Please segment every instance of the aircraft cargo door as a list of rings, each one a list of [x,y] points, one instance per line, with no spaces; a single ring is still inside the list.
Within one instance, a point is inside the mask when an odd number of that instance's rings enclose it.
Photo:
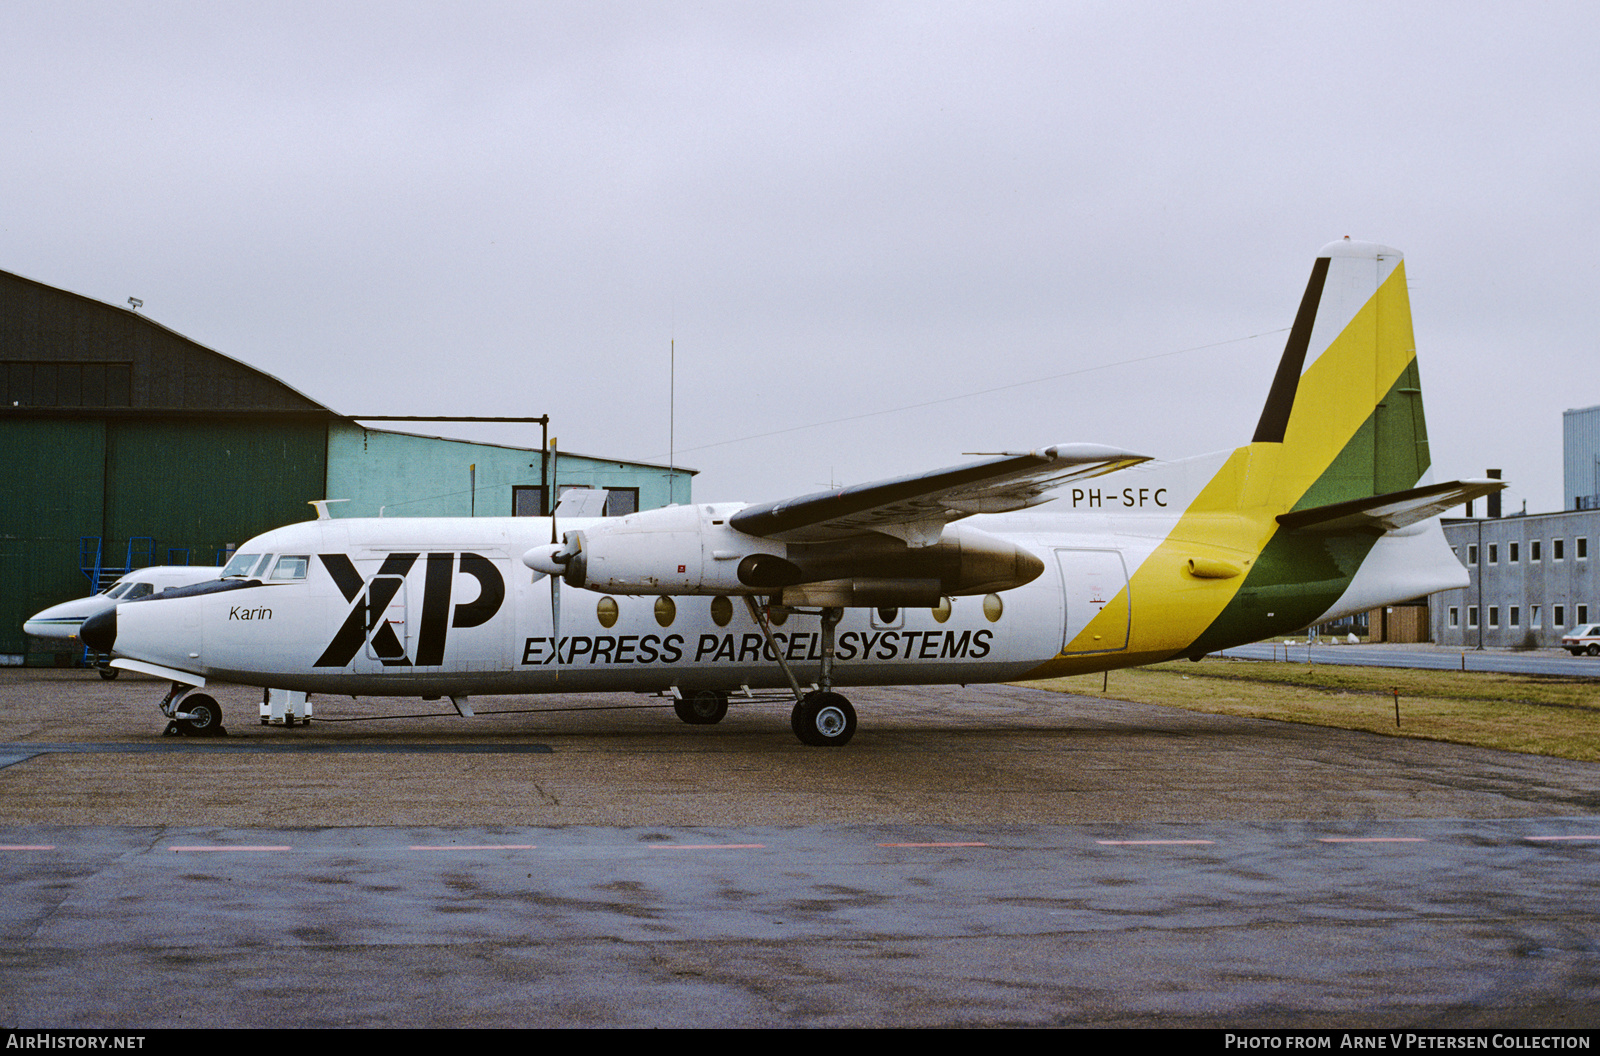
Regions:
[[[1130,619],[1128,579],[1122,556],[1119,551],[1092,549],[1056,549],[1056,554],[1063,586],[1065,609],[1062,650],[1063,654],[1076,654],[1119,651],[1127,648]]]

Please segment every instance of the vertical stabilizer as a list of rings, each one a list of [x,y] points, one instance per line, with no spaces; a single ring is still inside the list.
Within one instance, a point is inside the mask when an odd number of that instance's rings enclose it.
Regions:
[[[1401,253],[1389,247],[1345,239],[1323,248],[1316,263],[1254,440],[1283,445],[1279,470],[1289,476],[1291,509],[1303,509],[1408,489],[1422,481],[1430,464],[1404,265]]]

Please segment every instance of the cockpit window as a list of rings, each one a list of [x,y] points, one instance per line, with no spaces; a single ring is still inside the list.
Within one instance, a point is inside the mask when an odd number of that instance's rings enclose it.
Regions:
[[[105,592],[105,596],[109,598],[119,598],[128,591],[132,584],[123,582],[115,584]]]
[[[272,571],[270,578],[274,580],[297,580],[306,578],[309,565],[309,555],[285,555],[279,558]]]
[[[235,555],[228,563],[224,569],[220,578],[226,578],[234,576],[247,576],[260,558],[261,554],[253,553],[241,553]]]
[[[132,585],[132,589],[123,596],[120,600],[132,600],[148,596],[154,592],[152,583],[136,583]]]

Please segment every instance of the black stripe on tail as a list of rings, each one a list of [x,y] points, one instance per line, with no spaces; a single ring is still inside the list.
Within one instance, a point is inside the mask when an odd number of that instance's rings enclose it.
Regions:
[[[1330,261],[1329,257],[1318,257],[1316,261],[1252,442],[1282,443],[1291,414]]]

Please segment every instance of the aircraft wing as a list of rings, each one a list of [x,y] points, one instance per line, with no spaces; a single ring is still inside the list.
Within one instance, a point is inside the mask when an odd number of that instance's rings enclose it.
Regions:
[[[1050,491],[1066,482],[1094,477],[1143,462],[1149,458],[1107,446],[1090,444],[1061,444],[1030,452],[1007,453],[969,464],[746,507],[730,518],[730,526],[744,533],[785,542],[826,542],[877,532],[899,538],[915,548],[937,542],[945,524],[976,513],[995,513],[1025,508],[1051,500]]]
[[[1333,532],[1366,529],[1379,533],[1400,528],[1437,516],[1454,507],[1476,498],[1497,492],[1506,486],[1502,480],[1471,479],[1426,486],[1282,514],[1276,519],[1284,528],[1323,532]]]

